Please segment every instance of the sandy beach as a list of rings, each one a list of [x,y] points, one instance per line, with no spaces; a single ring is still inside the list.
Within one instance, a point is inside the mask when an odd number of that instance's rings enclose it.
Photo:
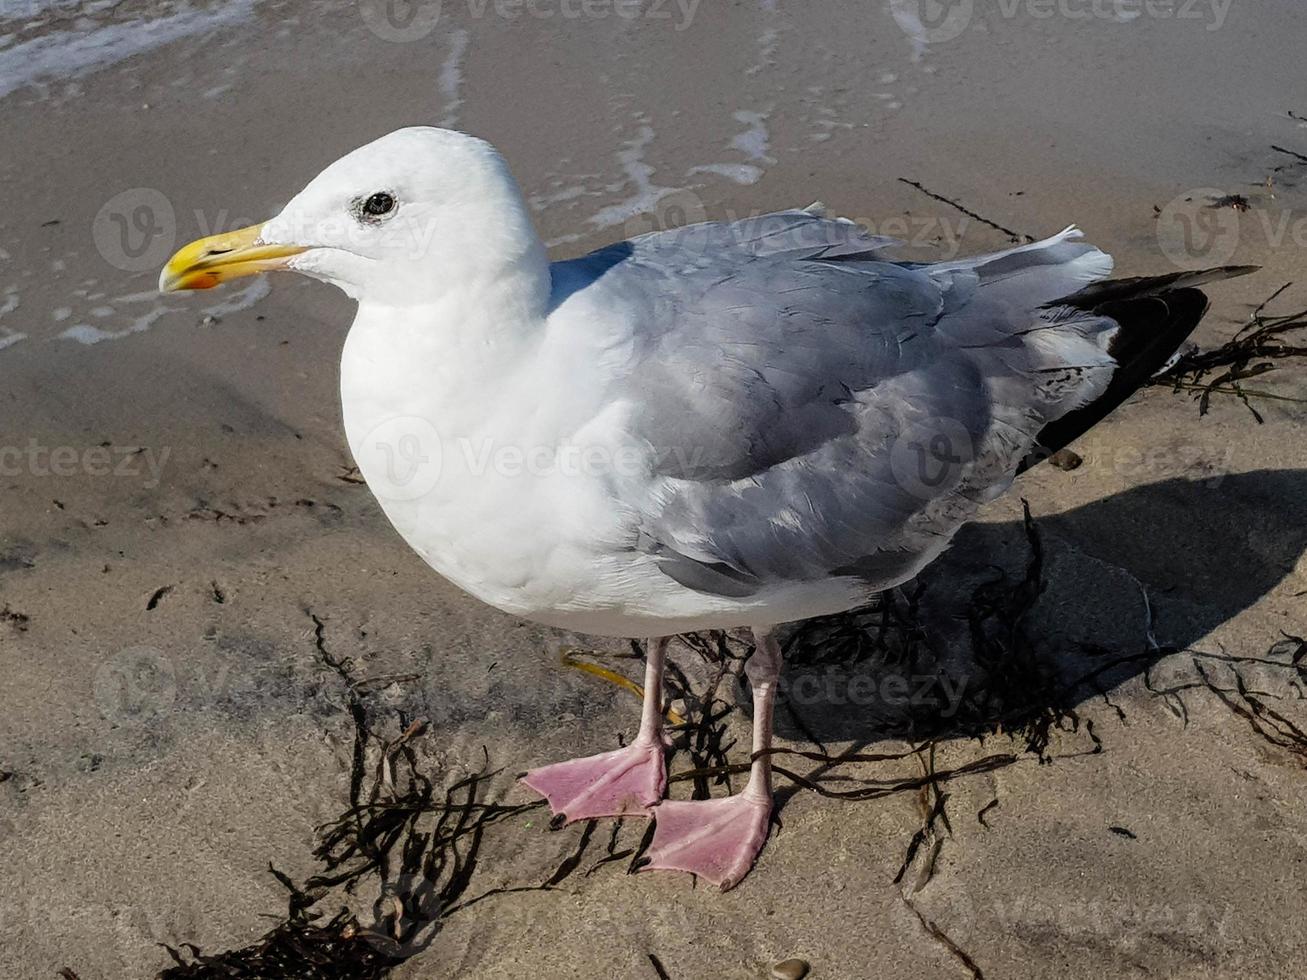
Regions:
[[[1292,978],[1307,954],[1307,603],[1307,369],[1293,357],[1246,383],[1248,405],[1223,387],[1202,415],[1194,391],[1150,387],[1074,446],[1080,466],[1035,468],[888,610],[797,634],[777,726],[785,756],[779,822],[753,874],[726,895],[679,875],[626,874],[646,829],[632,820],[556,829],[513,778],[528,767],[616,746],[639,721],[631,692],[564,657],[639,679],[624,642],[564,634],[496,612],[440,579],[396,536],[355,470],[340,426],[338,360],[354,307],[334,289],[293,276],[258,278],[199,295],[158,295],[158,268],[184,242],[268,218],[332,159],[401,125],[446,125],[490,139],[509,159],[553,255],[565,258],[644,231],[822,202],[925,259],[955,258],[1079,224],[1127,276],[1239,262],[1262,271],[1210,287],[1212,309],[1194,340],[1217,349],[1251,320],[1307,309],[1307,83],[1298,68],[1306,23],[1297,0],[715,3],[680,0],[96,2],[0,1],[0,501],[0,977],[29,980],[202,976],[762,978],[787,957],[807,961],[813,978]],[[399,851],[340,883],[316,847],[354,800],[410,801],[416,772],[432,785],[416,829],[454,812],[479,825],[441,824],[452,856],[436,900],[385,919]],[[675,705],[701,724],[679,742],[670,773],[748,761],[748,703],[714,640],[672,647],[689,693]],[[334,973],[205,972],[196,957],[252,950],[287,921],[288,892],[272,865],[356,954],[365,941],[387,962]]]

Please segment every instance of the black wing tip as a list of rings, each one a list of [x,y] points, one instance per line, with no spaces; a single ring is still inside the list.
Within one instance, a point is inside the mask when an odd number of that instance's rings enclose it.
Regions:
[[[1261,270],[1259,265],[1230,265],[1178,272],[1157,276],[1108,279],[1089,284],[1076,292],[1044,304],[1046,308],[1069,307],[1084,310],[1093,310],[1108,302],[1116,300],[1135,300],[1150,296],[1157,296],[1251,274]]]
[[[1190,286],[1150,293],[1134,298],[1109,300],[1094,307],[1092,313],[1115,320],[1119,326],[1108,346],[1108,352],[1119,365],[1113,382],[1124,373],[1131,376],[1147,370],[1146,375],[1137,379],[1141,385],[1172,356],[1192,333],[1210,307],[1210,300],[1203,290]],[[1159,367],[1149,372],[1148,364],[1160,358]]]
[[[1162,369],[1199,324],[1209,307],[1209,298],[1187,278],[1184,285],[1175,285],[1184,274],[1140,280],[1118,280],[1098,285],[1112,287],[1097,295],[1097,301],[1084,304],[1065,301],[1059,305],[1071,305],[1114,320],[1119,327],[1107,350],[1119,365],[1106,390],[1098,399],[1047,424],[1038,435],[1036,443],[1017,471],[1022,472],[1070,444],[1117,408]],[[1203,275],[1234,270],[1231,275],[1245,274],[1256,267],[1238,266],[1204,271]]]

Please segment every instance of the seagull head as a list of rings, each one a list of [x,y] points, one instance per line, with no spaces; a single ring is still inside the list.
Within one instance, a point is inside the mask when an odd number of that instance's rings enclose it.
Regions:
[[[264,223],[198,240],[179,250],[162,269],[159,287],[162,292],[211,288],[236,278],[278,270],[291,270],[335,284],[357,300],[403,305],[437,301],[445,292],[511,276],[514,271],[548,275],[544,252],[518,189],[501,156],[488,142],[460,133],[428,126],[397,130],[342,157],[319,174],[274,217]]]

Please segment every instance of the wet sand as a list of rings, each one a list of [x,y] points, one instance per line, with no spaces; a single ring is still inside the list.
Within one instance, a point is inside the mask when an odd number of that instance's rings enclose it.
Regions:
[[[1224,342],[1276,288],[1301,278],[1307,243],[1307,105],[1297,4],[1183,4],[1120,17],[1086,4],[954,4],[957,18],[925,23],[912,2],[622,7],[537,4],[533,13],[446,0],[435,20],[378,19],[382,4],[48,5],[0,9],[0,118],[0,399],[4,403],[0,606],[0,976],[43,979],[66,967],[83,980],[152,976],[171,963],[160,942],[219,951],[253,943],[286,908],[268,862],[298,880],[314,872],[314,829],[346,806],[353,732],[345,683],[322,656],[349,657],[378,725],[428,718],[422,756],[445,781],[492,766],[486,799],[526,801],[511,774],[631,736],[638,716],[627,692],[557,663],[560,644],[617,645],[559,634],[494,612],[440,580],[403,546],[352,471],[339,420],[336,365],[352,306],[331,289],[290,276],[194,297],[156,297],[157,268],[176,243],[267,217],[342,152],[403,124],[449,124],[492,140],[507,155],[558,257],[686,219],[738,217],[819,200],[928,256],[953,257],[1079,223],[1128,276],[1227,262],[1262,264],[1260,274],[1217,286],[1200,342]],[[946,783],[948,824],[894,881],[923,819],[917,791],[855,803],[794,791],[753,875],[725,896],[676,876],[625,876],[622,861],[600,866],[608,828],[596,829],[579,868],[550,890],[497,895],[455,914],[394,977],[657,976],[651,953],[670,977],[758,977],[787,955],[811,961],[813,977],[1289,977],[1307,952],[1307,763],[1291,739],[1277,746],[1204,684],[1189,653],[1145,659],[1073,699],[1080,725],[1054,731],[1043,762],[1018,739],[963,730],[939,743],[938,769],[1009,751],[1016,763]],[[1259,659],[1285,634],[1307,633],[1307,413],[1298,402],[1257,400],[1261,425],[1232,397],[1217,397],[1204,418],[1187,395],[1150,389],[1081,441],[1082,467],[1032,471],[950,558],[959,576],[1026,561],[1018,495],[1028,498],[1047,547],[1047,590],[1028,628],[1048,650],[1148,651],[1151,643]],[[552,832],[538,810],[490,828],[469,895],[548,881],[582,844],[582,826]],[[903,751],[876,723],[884,691],[849,705],[847,672],[824,672],[799,710],[829,750]],[[1259,699],[1304,730],[1303,679],[1292,667],[1198,659],[1214,685],[1231,692],[1236,667]],[[1285,367],[1248,387],[1307,398],[1303,371]],[[848,769],[859,779],[917,775],[911,759]],[[1307,286],[1295,284],[1273,301],[1281,313],[1307,306]],[[1246,195],[1249,210],[1207,208],[1214,194]],[[787,747],[813,748],[798,724],[781,728]],[[965,622],[939,613],[938,635],[965,635]]]

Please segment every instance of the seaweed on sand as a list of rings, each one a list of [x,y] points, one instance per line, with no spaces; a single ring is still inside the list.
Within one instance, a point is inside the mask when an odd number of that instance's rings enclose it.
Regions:
[[[1289,669],[1295,676],[1294,686],[1299,703],[1303,696],[1302,682],[1307,681],[1307,638],[1285,633],[1268,651],[1263,658],[1241,658],[1222,656],[1218,658],[1231,677],[1232,686],[1222,687],[1214,669],[1205,668],[1198,655],[1191,660],[1200,680],[1194,687],[1200,686],[1216,696],[1225,707],[1245,722],[1252,731],[1268,744],[1289,754],[1307,767],[1307,722],[1296,722],[1284,711],[1270,704],[1278,695],[1255,690],[1239,667],[1244,664],[1267,665]]]
[[[685,735],[681,743],[690,756],[690,775],[684,776],[694,781],[691,799],[707,799],[710,795],[710,779],[730,789],[730,777],[736,770],[730,765],[728,756],[735,743],[728,735],[728,719],[735,707],[728,694],[740,681],[745,663],[754,650],[750,640],[719,631],[684,635],[681,641],[703,659],[708,668],[707,681],[698,689],[680,669],[673,664],[667,672],[666,685],[670,699],[681,701],[685,706],[684,724],[678,729]]]
[[[380,736],[363,700],[372,683],[353,678],[351,662],[334,658],[325,647],[322,622],[312,614],[320,659],[345,680],[354,729],[349,806],[342,814],[319,829],[319,842],[313,853],[322,869],[299,884],[270,865],[269,870],[289,892],[286,918],[251,946],[212,955],[189,943],[181,950],[165,946],[176,965],[159,973],[157,980],[376,980],[429,945],[446,917],[494,895],[549,887],[498,888],[467,898],[488,826],[539,804],[509,806],[481,801],[482,785],[495,774],[487,766],[437,792],[435,779],[425,771],[414,745],[426,724],[398,715],[399,734],[389,738]],[[344,907],[328,918],[317,906],[339,889],[351,895],[365,886],[378,891],[367,922]]]
[[[249,947],[211,955],[188,943],[184,952],[166,946],[176,965],[158,974],[159,980],[236,978],[247,980],[379,980],[399,964],[428,947],[446,917],[495,894],[525,889],[497,889],[466,898],[477,864],[487,826],[529,807],[500,806],[477,801],[482,782],[493,774],[483,771],[459,780],[438,796],[405,742],[421,729],[414,723],[398,738],[381,744],[369,794],[326,827],[315,853],[324,869],[300,885],[270,866],[269,870],[290,893],[286,919]],[[371,922],[362,922],[344,907],[328,919],[314,908],[338,885],[349,891],[366,881],[378,888]],[[434,813],[434,825],[425,829],[419,818]],[[368,740],[369,732],[360,728],[358,738]]]
[[[1059,678],[1028,628],[1028,620],[1045,588],[1044,551],[1039,530],[1023,500],[1027,560],[1020,576],[996,568],[991,576],[974,587],[965,604],[966,633],[960,666],[945,667],[932,641],[932,624],[922,606],[928,592],[924,580],[883,594],[873,607],[801,623],[786,645],[786,664],[795,668],[835,662],[844,668],[868,662],[878,670],[930,681],[888,723],[887,733],[931,744],[946,736],[1006,733],[1025,742],[1024,749],[1044,759],[1054,729],[1077,731],[1081,725],[1073,708],[1075,691]],[[938,706],[944,702],[939,685],[964,677],[966,695],[951,718],[942,718]]]
[[[344,682],[354,735],[348,808],[320,830],[319,871],[300,883],[270,868],[290,894],[285,919],[247,948],[211,955],[190,944],[169,951],[177,964],[159,974],[160,980],[275,978],[282,980],[377,980],[430,945],[447,917],[497,894],[554,888],[579,869],[595,838],[607,838],[606,852],[583,875],[627,857],[637,867],[650,837],[648,824],[640,846],[619,846],[619,835],[634,822],[618,821],[602,836],[593,821],[582,826],[575,850],[543,883],[472,893],[488,827],[542,805],[505,806],[483,798],[490,764],[446,787],[421,756],[422,721],[379,717],[369,698],[377,679],[356,679],[352,663],[328,651],[322,621],[313,616],[319,657]],[[913,793],[921,817],[896,876],[904,901],[931,940],[940,944],[976,979],[984,974],[944,925],[916,905],[916,894],[932,880],[940,854],[952,836],[949,784],[1031,759],[1048,760],[1055,731],[1086,731],[1098,752],[1097,735],[1074,711],[1082,688],[1098,686],[1129,661],[1155,662],[1169,651],[1153,646],[1142,652],[1099,651],[1093,670],[1070,680],[1057,675],[1030,629],[1030,615],[1044,591],[1044,553],[1038,527],[1026,511],[1024,527],[1029,554],[1021,573],[996,572],[969,593],[965,616],[973,679],[955,717],[906,716],[907,748],[870,753],[853,747],[834,753],[810,736],[814,750],[773,748],[778,779],[823,796],[854,802]],[[730,735],[737,703],[748,703],[742,668],[752,648],[745,636],[715,631],[681,638],[704,668],[696,671],[669,663],[667,682],[677,750],[688,755],[688,767],[672,765],[669,783],[692,783],[694,797],[704,797],[750,768]],[[860,664],[926,675],[939,668],[922,602],[927,587],[919,583],[885,597],[877,606],[803,624],[785,640],[789,667],[817,664],[841,669]],[[1178,701],[1184,690],[1209,688],[1257,733],[1280,749],[1307,760],[1307,730],[1241,674],[1240,666],[1289,670],[1299,688],[1307,684],[1307,641],[1288,636],[1265,658],[1244,658],[1190,651],[1199,680],[1155,693]],[[983,737],[992,733],[1016,743],[1009,751],[987,752],[940,767],[945,743],[961,735]],[[339,892],[372,896],[370,915],[324,909]],[[1232,669],[1235,679],[1218,678],[1205,664]],[[612,670],[587,671],[611,682]],[[638,696],[638,684],[620,686]],[[624,659],[639,660],[636,647]]]
[[[1304,400],[1281,394],[1246,388],[1243,382],[1265,375],[1288,361],[1307,362],[1307,310],[1279,315],[1266,314],[1266,307],[1293,284],[1288,282],[1274,292],[1255,309],[1249,321],[1225,344],[1210,350],[1197,349],[1184,354],[1168,369],[1153,379],[1154,384],[1193,392],[1198,402],[1200,416],[1207,414],[1212,394],[1229,394],[1240,398],[1259,424],[1265,421],[1249,399],[1256,398],[1302,404]]]
[[[1025,750],[1045,761],[1054,730],[1078,731],[1082,723],[1073,706],[1078,684],[1066,686],[1045,657],[1041,655],[1027,626],[1028,617],[1045,589],[1043,543],[1027,502],[1023,500],[1023,526],[1030,551],[1023,576],[1014,581],[1001,571],[975,589],[967,615],[974,663],[979,676],[971,696],[963,703],[963,721],[980,730],[1008,734],[1025,740]],[[1083,724],[1097,751],[1101,746],[1089,721]]]

